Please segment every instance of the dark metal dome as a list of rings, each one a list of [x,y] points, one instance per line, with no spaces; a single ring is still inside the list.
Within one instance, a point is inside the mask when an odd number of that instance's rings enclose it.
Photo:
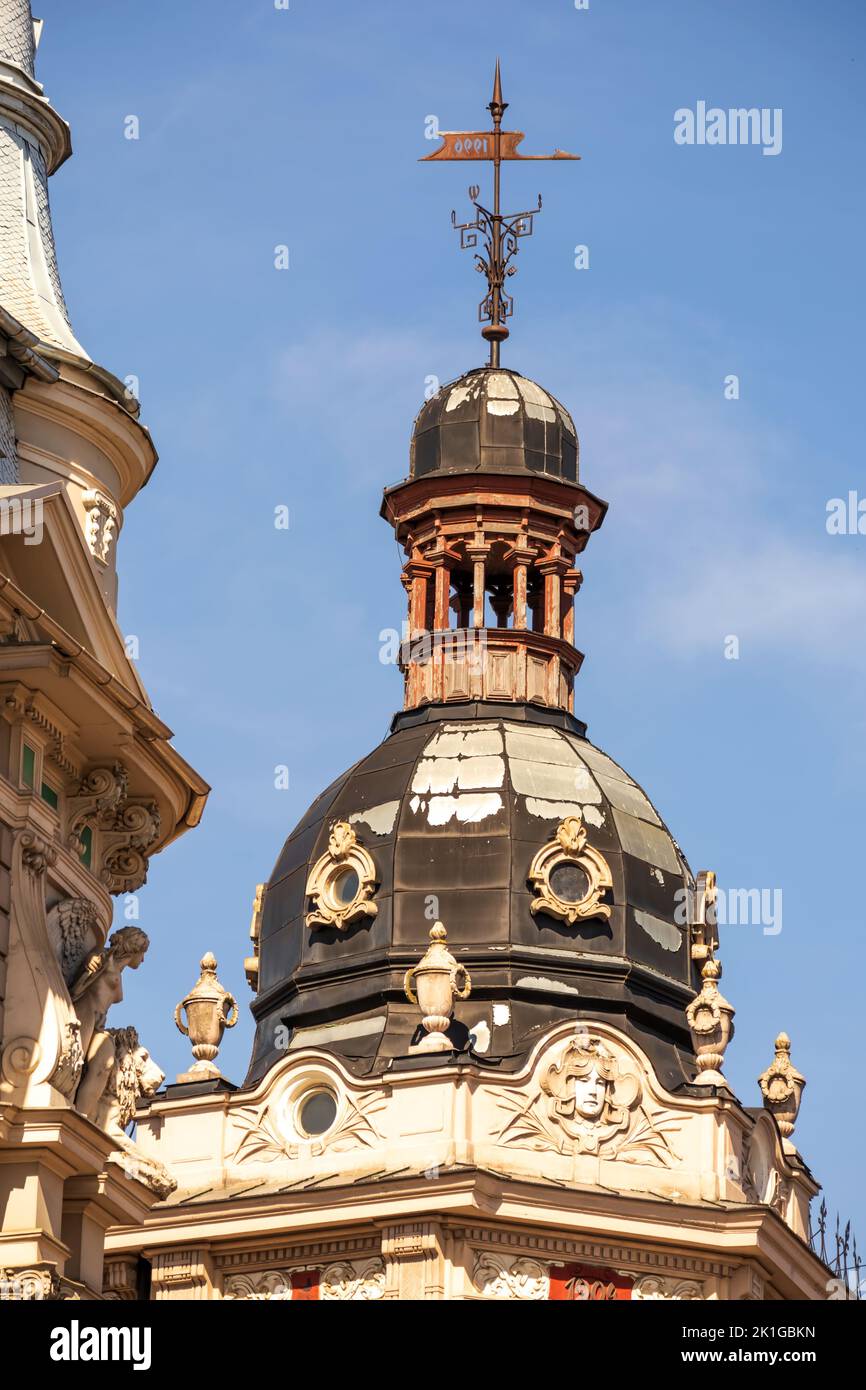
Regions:
[[[414,424],[410,456],[410,477],[421,477],[432,472],[528,472],[545,474],[572,482],[578,481],[578,441],[572,417],[560,402],[531,380],[507,369],[484,367],[469,372],[441,388],[421,409]]]
[[[253,1010],[258,1026],[248,1081],[256,1080],[281,1058],[279,1027],[290,1048],[316,1044],[339,1053],[354,1067],[364,1072],[405,1054],[421,1020],[403,994],[403,975],[423,955],[434,919],[445,922],[450,950],[472,975],[472,997],[457,1006],[453,1034],[456,1047],[471,1045],[484,1061],[515,1066],[540,1032],[565,1019],[611,1020],[648,1050],[664,1083],[672,1088],[687,1080],[690,1049],[684,1011],[698,987],[681,903],[691,873],[673,839],[638,784],[583,736],[583,726],[565,712],[542,710],[529,705],[478,704],[433,706],[395,716],[393,731],[380,746],[322,793],[286,841],[266,890],[259,946],[259,984]],[[530,910],[533,894],[527,879],[531,862],[566,816],[580,814],[591,846],[606,859],[612,877],[611,917],[567,923]],[[336,821],[348,821],[375,863],[377,913],[346,929],[305,925],[307,880]]]

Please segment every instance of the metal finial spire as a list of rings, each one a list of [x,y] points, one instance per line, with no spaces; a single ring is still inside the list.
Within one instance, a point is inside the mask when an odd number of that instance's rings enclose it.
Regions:
[[[510,335],[505,321],[513,313],[513,299],[504,289],[506,278],[516,272],[516,266],[511,263],[518,250],[519,238],[532,235],[534,215],[542,209],[540,194],[535,208],[515,214],[502,214],[500,204],[500,167],[503,160],[549,160],[581,158],[558,149],[551,155],[526,156],[517,152],[517,147],[524,137],[522,132],[501,130],[502,117],[508,105],[502,98],[500,63],[496,58],[493,97],[488,106],[493,122],[493,130],[486,132],[438,132],[445,143],[425,160],[480,160],[493,162],[494,170],[493,209],[489,211],[478,202],[480,190],[476,184],[468,189],[477,217],[460,225],[452,211],[452,225],[460,232],[462,249],[475,249],[475,268],[486,276],[488,289],[479,306],[479,321],[484,325],[480,333],[490,345],[490,366],[497,367],[500,361],[500,343]]]
[[[509,104],[503,102],[502,98],[500,64],[498,57],[496,61],[494,84],[493,98],[488,108],[493,116],[494,122],[501,121],[502,114]]]

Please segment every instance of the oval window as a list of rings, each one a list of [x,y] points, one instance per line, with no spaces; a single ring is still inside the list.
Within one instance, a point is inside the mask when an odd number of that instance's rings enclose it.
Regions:
[[[300,1131],[308,1137],[317,1137],[328,1131],[332,1127],[337,1115],[337,1100],[333,1093],[323,1088],[309,1093],[300,1100],[297,1109],[297,1120]]]
[[[581,902],[587,895],[589,891],[589,881],[587,875],[580,865],[572,862],[561,862],[552,869],[549,876],[550,889],[564,902],[573,903]]]
[[[331,887],[335,899],[344,906],[352,903],[357,896],[360,888],[360,882],[359,877],[355,869],[347,866],[340,869],[333,877]]]

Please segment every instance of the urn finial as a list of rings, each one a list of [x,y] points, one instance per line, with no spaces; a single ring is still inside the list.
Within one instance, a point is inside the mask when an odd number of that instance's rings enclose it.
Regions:
[[[409,1048],[410,1052],[453,1051],[453,1045],[446,1035],[453,1013],[454,998],[462,1000],[468,998],[471,990],[471,982],[468,972],[456,960],[446,946],[447,934],[443,924],[438,920],[430,930],[430,945],[418,965],[407,971],[404,980],[405,994],[410,1003],[417,1003],[422,1013],[422,1024],[427,1033],[420,1042]]]
[[[215,1063],[225,1028],[234,1026],[238,1018],[238,1009],[235,997],[216,979],[217,962],[212,952],[207,952],[200,960],[200,977],[188,994],[176,1007],[174,1018],[179,1031],[189,1037],[196,1062],[189,1071],[178,1076],[178,1081],[201,1080],[221,1075]],[[186,1025],[182,1019],[182,1012],[185,1008],[187,1017]]]
[[[763,1098],[764,1107],[775,1117],[784,1140],[788,1141],[793,1133],[806,1081],[802,1074],[796,1069],[791,1061],[791,1039],[782,1031],[776,1038],[774,1059],[758,1079]]]
[[[714,957],[709,957],[702,967],[702,988],[685,1011],[696,1056],[698,1073],[694,1084],[728,1087],[728,1082],[721,1072],[725,1052],[734,1032],[733,1018],[735,1010],[719,991],[717,982],[722,973],[721,963]]]

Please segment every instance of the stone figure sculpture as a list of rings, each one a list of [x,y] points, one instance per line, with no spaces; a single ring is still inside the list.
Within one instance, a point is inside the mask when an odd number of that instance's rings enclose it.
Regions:
[[[138,969],[149,946],[149,939],[144,931],[135,927],[124,927],[114,933],[105,948],[90,954],[71,987],[71,997],[81,1024],[80,1041],[84,1059],[84,1068],[75,1096],[74,1104],[77,1110],[91,1120],[96,1120],[101,1101],[116,1061],[115,1045],[110,1031],[105,1028],[106,1015],[110,1007],[123,999],[122,972],[126,967]]]

